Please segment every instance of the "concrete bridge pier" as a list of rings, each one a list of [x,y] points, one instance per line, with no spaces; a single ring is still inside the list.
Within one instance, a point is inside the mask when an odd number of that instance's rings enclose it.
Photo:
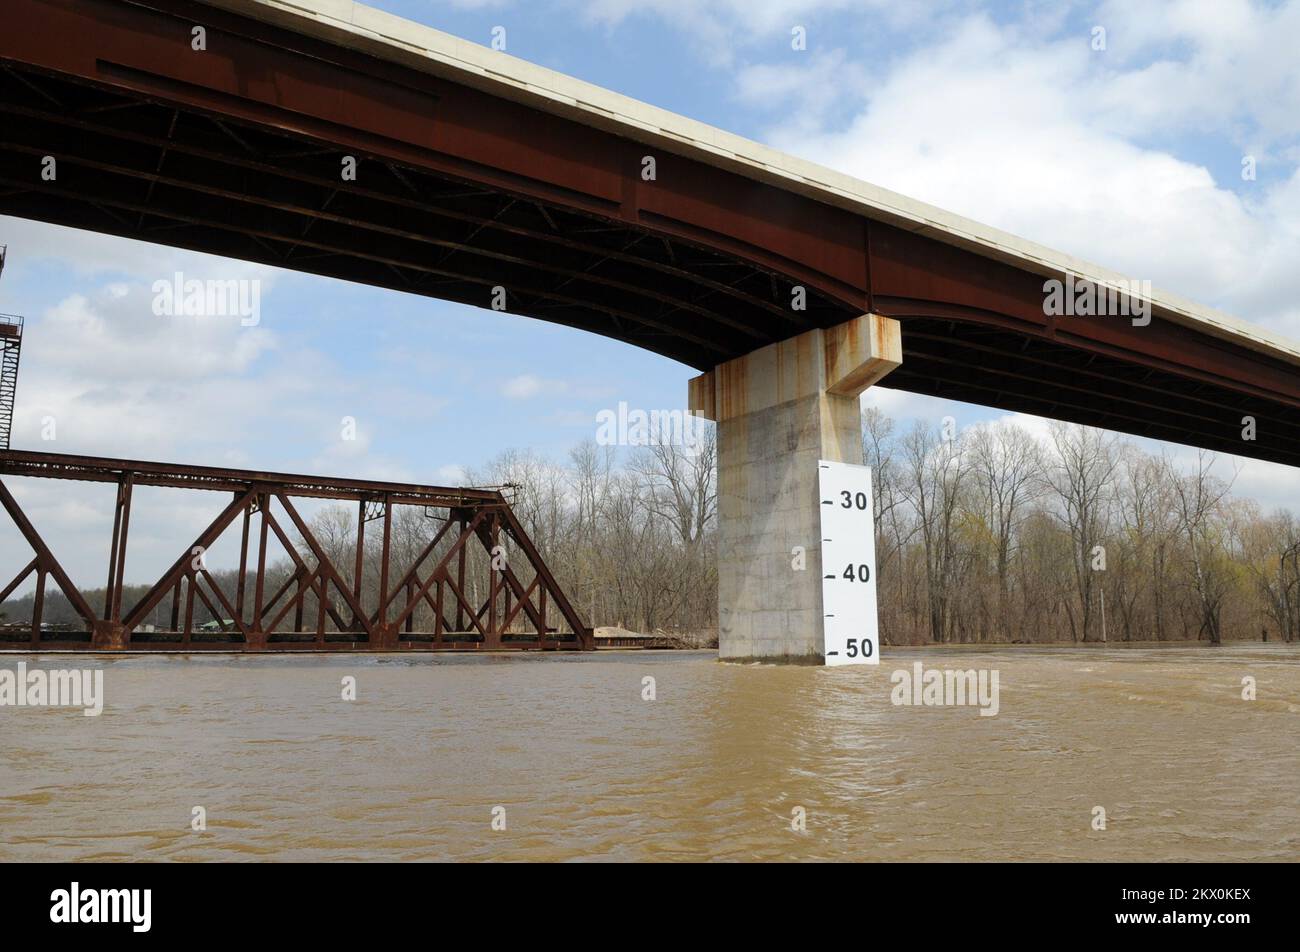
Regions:
[[[902,363],[901,336],[898,321],[871,313],[827,329],[816,329],[721,364],[689,382],[690,411],[718,424],[719,612],[719,652],[721,659],[821,663],[823,656],[818,459],[863,463],[859,395]]]

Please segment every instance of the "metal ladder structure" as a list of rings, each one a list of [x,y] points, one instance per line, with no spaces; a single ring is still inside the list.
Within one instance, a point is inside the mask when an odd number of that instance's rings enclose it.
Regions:
[[[0,314],[0,449],[9,450],[22,339],[23,317]],[[0,245],[0,275],[3,274],[6,252],[6,248]]]

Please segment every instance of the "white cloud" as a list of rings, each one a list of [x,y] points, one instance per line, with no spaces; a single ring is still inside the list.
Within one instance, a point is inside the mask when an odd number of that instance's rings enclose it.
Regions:
[[[637,18],[657,18],[675,28],[687,39],[695,53],[712,65],[720,67],[732,64],[740,50],[761,41],[773,41],[780,44],[776,48],[795,55],[806,55],[807,51],[796,53],[790,48],[791,30],[798,25],[805,28],[808,51],[827,43],[830,37],[813,24],[825,15],[846,10],[870,10],[893,25],[899,25],[927,15],[926,4],[909,3],[901,4],[888,0],[583,0],[574,3],[586,20],[611,28]]]
[[[858,101],[846,95],[846,90],[865,90],[869,81],[869,75],[865,64],[856,60],[839,47],[825,52],[811,51],[788,62],[752,64],[740,69],[736,75],[737,98],[750,107],[760,106],[785,112],[786,135],[812,134],[847,103]]]
[[[434,471],[433,484],[438,485],[457,487],[463,486],[468,478],[466,466],[458,464],[447,464],[439,467]]]
[[[167,459],[203,443],[225,450],[243,442],[250,422],[277,415],[276,392],[297,390],[301,385],[275,376],[255,377],[259,359],[276,348],[276,335],[262,327],[242,327],[237,318],[186,318],[154,316],[150,307],[152,295],[147,287],[116,282],[99,291],[68,296],[27,322],[13,441],[14,446],[52,448],[65,452]]]
[[[1108,1],[1097,10],[1096,21],[1107,28],[1107,48],[1103,61],[1116,60],[1113,76],[1095,94],[1096,107],[1117,127],[1132,135],[1152,135],[1196,128],[1246,144],[1251,136],[1265,147],[1300,134],[1300,75],[1295,68],[1296,37],[1300,35],[1300,5],[1293,2],[1275,4],[1253,3],[1246,0],[1161,0],[1139,3]]]
[[[885,6],[879,2],[864,3],[859,0],[724,0],[588,0],[583,5],[588,17],[599,22],[615,25],[635,16],[655,16],[684,29],[712,30],[724,27],[744,36],[787,30],[806,21],[809,16],[859,6]]]
[[[1283,183],[1246,198],[1217,183],[1206,167],[1161,149],[1133,142],[1108,122],[1109,107],[1096,105],[1122,76],[1097,70],[1088,45],[1074,37],[1037,43],[1018,28],[973,15],[960,21],[949,36],[904,57],[868,95],[862,111],[843,128],[813,133],[784,121],[769,131],[775,145],[856,176],[1146,280],[1295,337],[1300,334],[1300,270],[1293,268],[1300,251],[1300,179],[1293,170]],[[1177,107],[1186,91],[1160,88],[1161,101]]]
[[[532,374],[523,374],[508,379],[501,386],[501,395],[514,399],[529,399],[545,393],[559,393],[567,390],[567,384],[563,381],[546,379]]]
[[[94,372],[101,380],[111,376],[121,379],[137,378],[146,372],[153,380],[187,380],[219,373],[243,373],[256,359],[276,344],[274,334],[263,327],[243,327],[237,317],[156,316],[151,312],[152,292],[146,287],[113,284],[93,301],[82,295],[69,296],[34,321],[29,333],[46,343],[59,342],[42,355],[43,365],[73,372]]]
[[[948,400],[922,394],[916,394],[889,388],[886,378],[886,385],[868,388],[862,395],[860,402],[863,409],[874,408],[896,420],[925,420],[937,425],[945,416],[954,416],[954,409],[960,405]]]

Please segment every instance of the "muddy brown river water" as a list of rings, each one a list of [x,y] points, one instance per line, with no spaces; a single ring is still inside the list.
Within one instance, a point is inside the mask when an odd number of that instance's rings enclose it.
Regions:
[[[888,649],[879,669],[720,665],[710,652],[613,652],[559,656],[135,656],[116,658],[0,655],[0,668],[92,666],[105,670],[105,708],[98,718],[67,709],[0,707],[0,860],[1175,860],[1292,861],[1300,859],[1300,645],[1209,648]],[[891,673],[920,661],[927,668],[997,670],[998,716],[981,716],[977,707],[900,706],[891,702]],[[356,677],[357,700],[342,700],[341,680]],[[206,831],[191,830],[194,807],[206,810]],[[1255,678],[1257,699],[1242,700],[1245,677]],[[1095,806],[1106,811],[1106,830],[1093,829]],[[643,700],[645,677],[654,678],[655,700]],[[791,829],[801,807],[807,829]]]

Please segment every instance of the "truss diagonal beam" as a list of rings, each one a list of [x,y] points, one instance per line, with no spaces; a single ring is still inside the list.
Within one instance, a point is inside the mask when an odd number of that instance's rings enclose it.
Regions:
[[[194,557],[193,550],[198,548],[205,553],[256,494],[256,490],[252,488],[234,500],[201,532],[192,545],[176,561],[168,571],[122,620],[128,631],[140,624],[157,604],[166,592],[174,586],[180,578],[188,574],[187,570]]]
[[[546,625],[547,598],[559,607],[568,603],[500,491],[492,489],[458,489],[320,478],[0,450],[0,474],[113,483],[115,513],[103,618],[81,596],[6,486],[0,483],[0,501],[36,554],[0,592],[0,602],[35,576],[32,629],[21,638],[33,648],[108,650],[348,650],[591,649],[590,630],[575,616],[556,629]],[[223,507],[120,620],[118,610],[124,590],[131,489],[136,484],[228,493]],[[384,544],[369,551],[381,561],[367,589],[360,573],[349,581],[323,546],[318,532],[297,507],[293,496],[355,503],[357,553],[364,553],[364,523],[369,515],[384,521]],[[397,575],[391,531],[395,505],[443,509],[446,517],[390,590],[388,579]],[[81,615],[86,630],[41,625],[47,576],[55,577]],[[240,518],[238,572],[233,580],[201,560]],[[522,613],[530,618],[538,634],[505,641],[503,635]],[[497,540],[511,540],[513,565],[502,566],[493,557]],[[145,625],[170,594],[170,622]],[[466,593],[482,593],[484,579],[489,601],[476,612]],[[282,573],[269,600],[264,598],[268,573]],[[518,578],[526,560],[534,571],[527,587]],[[290,520],[283,523],[274,511],[276,499]],[[16,643],[11,630],[0,634],[0,643]],[[267,549],[272,535],[284,554]],[[466,558],[481,542],[485,552]],[[304,625],[308,610],[316,617]]]
[[[34,566],[42,575],[47,574],[52,576],[76,611],[92,627],[97,616],[68,576],[66,572],[28,519],[4,483],[0,480],[0,502],[35,553]]]

